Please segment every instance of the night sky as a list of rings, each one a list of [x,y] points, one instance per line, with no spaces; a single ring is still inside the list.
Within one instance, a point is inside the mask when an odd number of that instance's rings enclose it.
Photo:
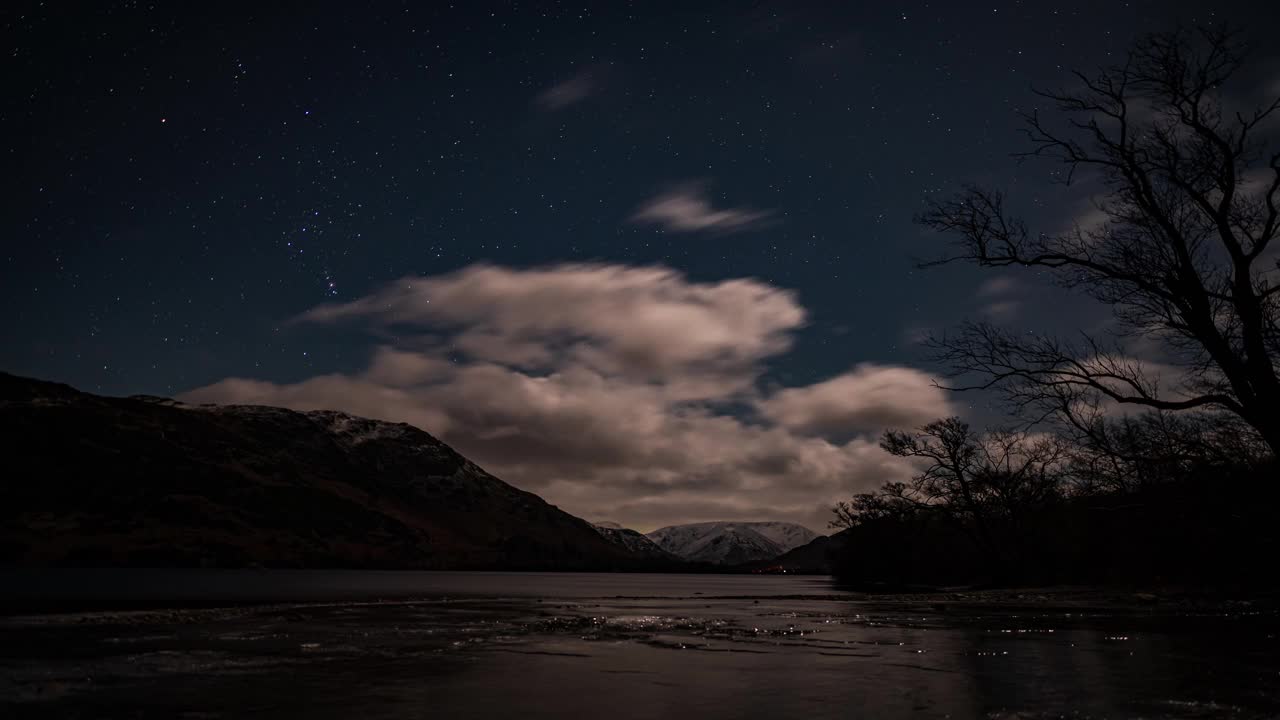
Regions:
[[[956,412],[981,421],[995,411],[934,389],[919,338],[970,317],[1035,328],[1092,326],[1105,315],[1036,285],[1038,278],[961,268],[915,271],[912,258],[937,254],[944,241],[911,222],[925,198],[969,180],[1007,187],[1034,227],[1055,231],[1089,219],[1091,187],[1049,185],[1055,166],[1016,162],[1018,111],[1036,105],[1031,87],[1068,84],[1067,69],[1115,62],[1138,32],[1169,29],[1178,20],[1244,25],[1258,49],[1243,92],[1280,91],[1274,12],[1260,2],[1192,3],[494,3],[227,5],[178,3],[52,3],[5,6],[6,91],[0,120],[5,156],[0,296],[6,316],[0,370],[68,383],[91,392],[338,409],[421,425],[500,476],[578,514],[648,529],[676,521],[791,518],[821,530],[830,501],[903,472],[874,446],[879,431]]]

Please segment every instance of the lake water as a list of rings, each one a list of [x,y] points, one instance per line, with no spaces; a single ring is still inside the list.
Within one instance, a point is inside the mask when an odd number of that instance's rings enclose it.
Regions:
[[[826,578],[777,576],[227,571],[45,571],[0,574],[6,607],[17,613],[0,618],[0,717],[564,718],[892,718],[899,717],[1116,718],[1280,717],[1280,644],[1275,613],[1236,603],[1197,609],[1166,602],[1140,607],[1037,594],[991,603],[964,596],[878,600],[837,590]],[[147,607],[151,609],[34,613],[40,606]]]

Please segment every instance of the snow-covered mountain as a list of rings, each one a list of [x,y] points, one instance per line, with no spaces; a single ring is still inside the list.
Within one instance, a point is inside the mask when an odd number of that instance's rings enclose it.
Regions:
[[[819,535],[800,525],[783,522],[708,522],[665,527],[650,533],[646,536],[665,551],[689,561],[731,565],[773,558],[811,541]]]
[[[592,524],[595,530],[606,539],[643,559],[666,560],[678,562],[676,558],[643,534],[610,521],[600,521]]]

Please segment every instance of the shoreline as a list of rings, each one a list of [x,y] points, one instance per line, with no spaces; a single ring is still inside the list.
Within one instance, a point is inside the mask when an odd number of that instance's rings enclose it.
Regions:
[[[448,601],[505,599],[540,602],[547,598],[577,602],[591,600],[720,600],[821,601],[904,607],[918,606],[933,612],[969,608],[1093,610],[1123,612],[1198,612],[1220,610],[1271,612],[1280,609],[1280,591],[1275,588],[1075,585],[995,588],[969,587],[870,590],[842,586],[830,576],[793,574],[701,573],[506,571],[406,571],[392,570],[91,568],[9,569],[0,569],[0,617],[68,615],[79,613],[173,612],[277,606],[394,605]],[[658,577],[710,579],[722,589],[693,592],[635,592],[635,581]],[[568,595],[557,593],[555,580],[567,576],[587,580],[593,588]],[[509,578],[497,588],[485,584]]]

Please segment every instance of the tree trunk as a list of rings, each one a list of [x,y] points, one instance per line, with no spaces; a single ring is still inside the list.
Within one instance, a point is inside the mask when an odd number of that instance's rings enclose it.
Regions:
[[[1274,459],[1280,460],[1280,404],[1266,409],[1261,413],[1263,417],[1250,421],[1251,425],[1257,429],[1270,449]]]

